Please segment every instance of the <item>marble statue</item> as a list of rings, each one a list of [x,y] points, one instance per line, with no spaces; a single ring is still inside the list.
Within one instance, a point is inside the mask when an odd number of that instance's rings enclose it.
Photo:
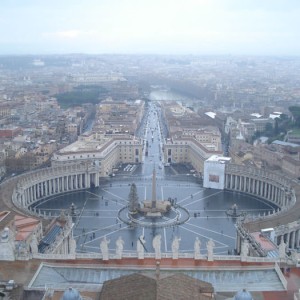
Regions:
[[[117,259],[121,259],[122,257],[123,250],[124,246],[124,242],[121,236],[119,236],[119,237],[116,241],[116,257]]]
[[[38,243],[37,239],[36,234],[33,234],[32,239],[30,245],[31,249],[31,253],[33,254],[37,254],[38,252]]]
[[[175,237],[172,243],[172,258],[174,259],[178,259],[179,247],[179,243],[181,239],[177,237]]]
[[[213,261],[213,249],[215,245],[214,241],[211,239],[210,238],[206,245],[207,247],[207,253],[208,261]]]
[[[67,215],[69,214],[65,215],[66,221],[67,221],[67,225],[66,228],[72,228],[73,226],[73,221],[71,215]]]
[[[6,227],[1,233],[0,246],[0,261],[14,261],[15,259],[15,254],[14,240],[12,237],[12,233],[10,229]]]
[[[196,259],[200,259],[200,253],[201,243],[198,237],[196,237],[194,245],[194,258]]]
[[[5,227],[1,234],[1,242],[8,242],[9,240],[10,235],[10,231],[8,227]]]
[[[281,259],[285,259],[286,257],[286,244],[283,239],[282,237],[281,242],[279,245],[279,258]]]
[[[144,259],[144,246],[146,242],[143,235],[141,235],[137,241],[137,251],[138,259]]]
[[[153,240],[152,245],[155,251],[155,259],[161,259],[161,235],[159,234],[157,235],[153,238]]]
[[[103,260],[108,260],[109,258],[109,252],[108,245],[110,242],[110,240],[107,240],[106,237],[105,235],[104,237],[100,243],[100,247],[103,259],[102,257]]]
[[[59,215],[60,220],[61,220],[65,221],[66,219],[66,215],[64,210],[61,210],[60,213],[60,217]]]

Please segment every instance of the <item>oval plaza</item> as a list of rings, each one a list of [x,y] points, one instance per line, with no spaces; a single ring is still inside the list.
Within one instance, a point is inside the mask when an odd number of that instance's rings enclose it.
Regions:
[[[6,234],[2,236],[0,255],[1,260],[43,259],[48,260],[97,260],[114,264],[119,261],[132,260],[138,262],[160,261],[162,271],[165,261],[181,268],[181,261],[193,261],[190,268],[210,266],[215,273],[214,265],[232,261],[231,270],[241,270],[246,265],[249,270],[255,269],[255,263],[265,264],[266,269],[278,278],[278,287],[265,285],[267,290],[283,290],[287,288],[287,284],[280,270],[280,263],[298,264],[297,251],[300,245],[300,211],[298,183],[284,175],[258,168],[234,164],[229,157],[222,156],[221,136],[214,127],[195,129],[191,113],[184,108],[166,103],[151,103],[146,106],[141,100],[137,105],[133,124],[137,123],[134,135],[128,130],[124,132],[95,128],[91,132],[80,137],[78,141],[60,150],[53,156],[51,167],[16,176],[1,184],[2,194],[15,217],[14,222],[18,224],[18,216],[26,216],[31,220],[36,220],[36,227],[26,239],[18,242],[14,240],[16,233],[11,229],[6,229]],[[227,288],[217,279],[221,276],[218,272],[199,279],[213,283],[216,290],[222,291]],[[30,286],[37,288],[41,283],[37,274]],[[236,286],[230,279],[231,290],[238,290],[243,282]],[[118,277],[122,273],[111,276],[105,275],[107,279]],[[254,291],[256,283],[247,286]],[[192,124],[188,129],[184,123]],[[178,125],[177,119],[183,123]]]

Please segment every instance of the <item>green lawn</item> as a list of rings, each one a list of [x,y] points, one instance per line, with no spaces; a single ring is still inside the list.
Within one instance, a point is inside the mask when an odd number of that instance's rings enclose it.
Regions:
[[[295,135],[300,135],[300,128],[293,128],[292,130],[292,134]]]

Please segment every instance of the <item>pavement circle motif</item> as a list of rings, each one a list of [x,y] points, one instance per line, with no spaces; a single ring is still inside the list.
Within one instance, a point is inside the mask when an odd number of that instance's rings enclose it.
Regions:
[[[177,225],[181,225],[188,221],[190,217],[189,211],[180,205],[175,205],[177,206],[172,206],[170,211],[162,216],[158,218],[145,218],[141,213],[131,214],[128,210],[128,206],[121,208],[118,213],[118,218],[124,223],[130,226],[138,227],[139,226],[147,228],[154,228],[154,227],[158,228],[169,227]]]

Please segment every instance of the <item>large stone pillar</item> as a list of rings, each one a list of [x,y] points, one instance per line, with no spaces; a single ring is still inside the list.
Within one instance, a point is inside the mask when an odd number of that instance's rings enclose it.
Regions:
[[[38,198],[39,200],[42,196],[42,182],[39,182],[38,185]]]
[[[258,195],[258,180],[256,179],[254,179],[255,185],[254,184],[255,189],[254,190],[256,195]]]
[[[39,199],[40,197],[40,186],[38,182],[35,186],[36,186],[36,199]]]
[[[96,171],[95,176],[95,187],[99,187],[99,173],[100,172]]]
[[[286,208],[286,205],[284,195],[284,190],[283,192],[282,187],[279,192],[281,201],[284,208],[285,206]]]
[[[275,204],[276,202],[276,200],[274,196],[275,187],[276,186],[272,185],[272,190],[271,199]]]
[[[271,198],[271,188],[272,186],[269,182],[268,187],[268,194],[267,197],[269,201]]]
[[[69,186],[68,177],[70,176],[67,175],[63,178],[65,178],[65,190],[68,191],[69,191]]]
[[[25,194],[21,194],[20,197],[21,206],[24,207],[25,207],[25,199],[24,201]]]
[[[290,244],[290,232],[288,232],[286,236],[287,236],[286,238],[286,242],[288,248]]]
[[[86,184],[86,188],[90,188],[90,176],[89,172],[86,172],[85,176]]]
[[[290,240],[290,248],[295,249],[295,231],[292,231],[290,235],[291,235]]]
[[[38,192],[39,194],[38,195],[39,200],[42,196],[43,187],[42,182],[39,182],[38,187]]]
[[[64,176],[61,176],[60,179],[60,191],[63,192],[64,192]]]
[[[47,197],[49,194],[49,180],[46,180],[45,183],[45,196]]]
[[[73,189],[76,190],[77,188],[77,175],[73,175]]]
[[[66,186],[66,178],[65,180],[66,176],[62,176],[62,191],[65,192],[67,191]]]
[[[277,197],[277,191],[278,187],[276,186],[274,186],[274,191],[273,200],[276,204],[280,205]]]
[[[49,179],[49,184],[48,182],[49,190],[48,195],[49,197],[52,193],[52,179]]]
[[[299,247],[300,235],[300,229],[297,229],[296,234],[295,241],[296,239],[295,243],[295,247],[298,248]]]
[[[79,189],[83,188],[82,187],[82,174],[77,175],[79,176]]]
[[[77,188],[80,189],[80,174],[77,174]]]
[[[263,197],[263,182],[264,181],[260,180],[260,197]]]
[[[42,195],[40,196],[44,197],[46,193],[46,182],[44,181],[41,183],[42,187]]]
[[[36,185],[37,184],[33,185],[33,199],[31,200],[35,201],[36,199]]]
[[[27,202],[28,201],[30,200],[28,199],[33,199],[33,188],[31,185],[28,189],[28,196],[26,200],[26,204]]]
[[[24,202],[22,202],[22,206],[25,206],[28,200],[29,198],[30,200],[30,188],[26,188],[23,193],[23,197],[22,198]]]

